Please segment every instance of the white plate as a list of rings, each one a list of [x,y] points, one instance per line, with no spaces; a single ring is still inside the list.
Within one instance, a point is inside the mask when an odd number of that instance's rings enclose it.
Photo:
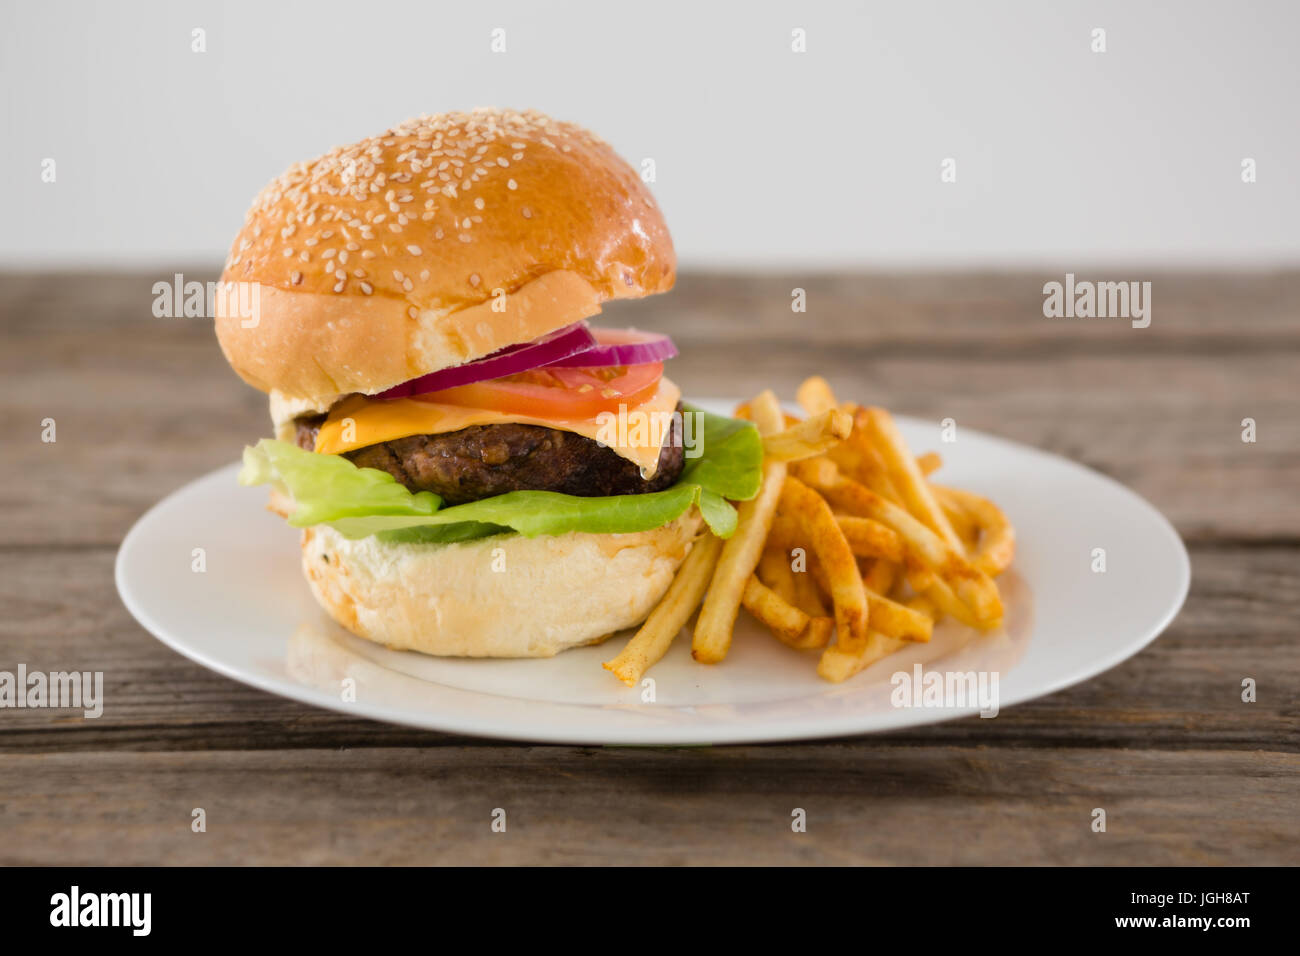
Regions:
[[[905,437],[915,450],[940,449],[943,481],[994,498],[1007,512],[1018,532],[1017,560],[998,581],[1007,610],[1005,631],[983,636],[951,623],[938,627],[932,642],[901,651],[841,685],[828,684],[815,675],[816,655],[787,649],[741,612],[731,653],[723,664],[708,667],[692,661],[685,633],[652,671],[653,687],[626,688],[601,667],[625,638],[540,660],[444,660],[389,650],[351,636],[318,609],[301,574],[296,532],[265,510],[266,489],[238,487],[234,465],[212,472],[164,499],[137,522],[122,544],[116,563],[117,587],[127,608],[145,628],[176,651],[226,676],[270,692],[345,713],[442,731],[525,740],[589,744],[715,744],[837,736],[898,728],[978,713],[978,703],[943,707],[893,706],[893,675],[923,663],[926,672],[996,674],[1000,708],[1062,689],[1113,667],[1152,641],[1179,611],[1191,578],[1187,553],[1169,522],[1141,498],[1110,479],[1061,458],[968,430],[959,430],[957,442],[941,445],[937,424],[899,418]],[[1092,570],[1097,548],[1105,550],[1105,573]],[[726,401],[699,403],[724,414],[735,405]],[[194,571],[199,547],[206,570]]]

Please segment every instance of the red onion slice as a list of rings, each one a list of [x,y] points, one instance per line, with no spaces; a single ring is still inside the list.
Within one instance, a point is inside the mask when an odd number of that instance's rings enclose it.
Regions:
[[[508,346],[478,360],[434,372],[405,382],[372,396],[378,399],[392,399],[427,393],[502,377],[556,363],[563,363],[598,346],[597,341],[584,321],[580,321],[547,334],[531,342]]]
[[[597,329],[594,334],[596,343],[593,347],[549,363],[550,367],[596,367],[637,365],[661,361],[678,355],[676,347],[668,336],[631,329]]]

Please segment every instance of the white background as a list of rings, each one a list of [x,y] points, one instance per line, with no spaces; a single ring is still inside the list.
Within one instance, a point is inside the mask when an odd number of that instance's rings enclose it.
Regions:
[[[381,130],[409,115],[482,105],[534,107],[593,128],[630,160],[655,159],[659,196],[685,266],[768,264],[930,266],[1127,263],[1264,267],[1300,261],[1299,4],[1251,2],[760,3],[642,2],[421,3],[392,0],[289,2],[85,2],[5,0],[0,15],[0,266],[219,264],[255,191],[290,163]],[[1258,183],[1241,183],[1242,157],[1258,160]],[[1090,52],[1092,28],[1106,28],[1108,53]],[[507,53],[489,52],[492,28],[506,29]],[[957,183],[939,182],[944,157],[957,160]],[[794,27],[807,29],[807,53],[790,52]],[[206,29],[207,53],[190,52],[194,27]],[[57,183],[41,183],[41,160],[57,162]]]

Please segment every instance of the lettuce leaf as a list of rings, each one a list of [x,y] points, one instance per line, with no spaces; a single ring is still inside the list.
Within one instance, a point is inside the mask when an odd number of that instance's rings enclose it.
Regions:
[[[327,523],[349,539],[376,535],[388,541],[446,543],[511,532],[530,537],[571,532],[630,533],[661,527],[697,504],[710,528],[721,537],[729,537],[736,528],[736,511],[728,500],[747,500],[757,494],[761,477],[762,441],[750,423],[711,414],[687,405],[686,412],[697,414],[702,455],[689,459],[678,482],[663,491],[646,494],[599,497],[580,497],[544,491],[518,491],[443,509],[436,494],[410,492],[385,471],[358,467],[342,456],[311,453],[289,443],[265,439],[245,451],[239,482],[244,485],[270,484],[294,501],[289,524],[300,527]]]

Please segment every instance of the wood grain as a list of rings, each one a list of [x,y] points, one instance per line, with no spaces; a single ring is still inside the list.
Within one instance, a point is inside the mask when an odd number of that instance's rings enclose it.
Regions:
[[[151,284],[170,275],[0,275],[0,600],[0,668],[104,670],[106,713],[96,721],[56,711],[0,711],[0,863],[304,862],[811,863],[1300,863],[1300,661],[1294,649],[1300,610],[1300,389],[1300,274],[1153,275],[1153,325],[1140,331],[1118,320],[1044,320],[1041,287],[1051,273],[1026,275],[686,275],[673,295],[610,308],[607,321],[667,330],[683,349],[671,373],[689,395],[745,395],[771,384],[787,395],[808,372],[826,374],[843,394],[938,422],[943,417],[1075,458],[1128,484],[1170,515],[1192,550],[1193,586],[1186,608],[1164,637],[1131,661],[1087,683],[1005,711],[995,721],[968,720],[845,741],[744,748],[623,749],[520,746],[396,728],[308,708],[228,681],[177,656],[140,630],[117,599],[111,578],[115,547],[132,522],[161,495],[236,457],[240,445],[268,432],[264,398],[230,374],[206,320],[153,318]],[[808,810],[809,833],[790,833],[791,808]],[[190,809],[208,810],[208,833],[190,833]],[[791,288],[807,290],[808,313],[790,314]],[[1241,703],[1240,680],[1258,679],[1259,702]],[[508,810],[507,834],[489,831],[492,808]],[[1090,832],[1090,811],[1107,808],[1108,833]],[[1258,443],[1240,442],[1243,417],[1258,421]],[[43,418],[57,419],[58,442],[39,441]]]

